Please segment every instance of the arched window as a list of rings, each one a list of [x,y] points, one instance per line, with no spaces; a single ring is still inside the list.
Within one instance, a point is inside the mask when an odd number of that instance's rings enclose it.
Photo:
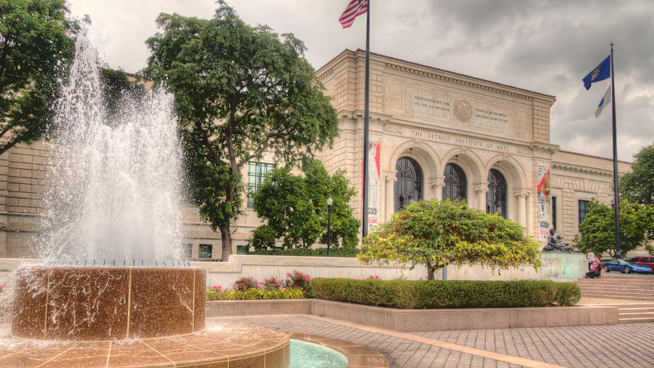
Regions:
[[[505,218],[507,217],[507,207],[506,203],[507,193],[507,185],[504,177],[498,170],[490,169],[488,176],[488,191],[486,195],[486,212],[492,214],[496,213]]]
[[[442,193],[442,199],[444,202],[448,197],[451,201],[460,200],[467,200],[467,181],[466,176],[461,167],[456,164],[450,163],[445,166],[444,174],[445,178],[445,186]]]
[[[394,195],[395,199],[394,212],[398,212],[415,201],[421,200],[423,195],[422,189],[423,187],[423,174],[421,168],[417,162],[411,158],[407,157],[401,157],[397,162],[396,166],[397,174],[396,173],[397,180],[394,184]]]

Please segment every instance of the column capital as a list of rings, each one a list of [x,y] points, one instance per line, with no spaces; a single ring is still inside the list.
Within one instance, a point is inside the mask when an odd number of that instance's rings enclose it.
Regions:
[[[428,178],[428,185],[433,188],[439,188],[444,186],[445,185],[444,181],[445,177],[443,176],[433,176]]]
[[[514,194],[515,196],[519,198],[524,197],[526,198],[527,197],[531,194],[530,193],[526,191],[516,191]]]
[[[484,193],[488,192],[488,188],[489,182],[485,181],[481,182],[473,183],[474,187],[474,191],[477,193]]]
[[[384,171],[383,174],[384,177],[386,182],[393,182],[397,181],[397,176],[396,178],[397,172],[397,170],[390,170],[388,171]]]

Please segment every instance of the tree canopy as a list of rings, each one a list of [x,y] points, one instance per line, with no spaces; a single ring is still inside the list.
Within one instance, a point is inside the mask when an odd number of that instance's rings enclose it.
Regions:
[[[612,256],[616,257],[615,242],[615,213],[613,208],[594,200],[589,203],[589,211],[586,215],[583,223],[579,225],[579,233],[575,238],[575,247],[584,252],[589,248],[596,254],[607,252]],[[620,204],[620,240],[622,255],[641,246],[646,248],[654,256],[654,249],[648,242],[654,239],[654,207],[624,200]]]
[[[64,78],[75,52],[75,34],[79,28],[78,22],[66,17],[69,12],[65,0],[7,0],[0,3],[0,154],[19,143],[29,144],[40,138],[54,117],[52,106],[60,93],[59,80]]]
[[[620,179],[619,186],[620,198],[633,202],[650,205],[654,205],[654,144],[641,149],[634,157],[636,158],[632,166],[632,172],[624,174]]]
[[[338,133],[338,122],[336,112],[323,92],[324,88],[315,77],[314,70],[304,57],[305,45],[291,34],[279,35],[266,26],[249,26],[242,21],[231,7],[221,0],[215,15],[210,21],[176,14],[160,14],[156,22],[162,31],[145,41],[152,52],[145,74],[157,84],[164,85],[175,95],[175,104],[187,154],[192,199],[199,206],[202,218],[209,222],[214,230],[220,229],[223,246],[223,260],[231,253],[231,238],[230,225],[242,212],[242,204],[245,193],[241,171],[248,162],[259,160],[265,152],[274,152],[277,158],[287,164],[293,164],[332,144]]]
[[[257,249],[264,249],[275,246],[275,241],[283,238],[284,248],[309,248],[319,239],[323,244],[327,244],[328,210],[326,201],[330,196],[333,201],[331,215],[331,244],[335,246],[355,247],[358,242],[359,221],[352,216],[353,209],[349,204],[351,197],[357,193],[349,184],[349,180],[344,177],[344,171],[340,170],[330,176],[320,160],[311,160],[303,165],[303,176],[293,174],[289,166],[270,171],[254,196],[254,207],[259,217],[267,223],[260,226],[254,231],[250,244]]]
[[[435,271],[447,265],[477,264],[499,270],[522,265],[533,265],[536,269],[541,266],[539,244],[530,237],[525,235],[523,227],[496,214],[488,214],[476,209],[469,208],[464,201],[449,202],[449,199],[443,202],[436,200],[420,201],[408,206],[404,210],[394,214],[389,222],[380,224],[372,234],[365,238],[359,260],[365,263],[375,262],[380,265],[394,263],[405,265],[409,264],[412,270],[416,265],[426,265],[428,272],[428,279],[433,280]]]
[[[107,114],[110,121],[114,121],[120,118],[120,111],[121,101],[125,98],[139,98],[145,96],[146,89],[143,83],[141,83],[141,78],[137,76],[134,77],[134,81],[130,80],[127,74],[122,70],[115,70],[107,68],[100,68],[100,77],[103,84],[103,97],[106,107]]]

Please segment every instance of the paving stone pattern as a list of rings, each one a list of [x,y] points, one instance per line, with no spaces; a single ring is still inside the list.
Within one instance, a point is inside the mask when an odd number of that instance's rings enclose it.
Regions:
[[[528,328],[419,332],[411,333],[414,335],[519,357],[572,368],[639,367],[654,367],[654,345],[650,344],[654,337],[654,323],[633,324],[537,328]]]
[[[345,326],[335,324],[306,317],[263,317],[259,318],[228,319],[230,322],[252,324],[281,330],[289,332],[296,332],[322,336],[344,340],[373,349],[383,354],[387,359],[391,368],[425,368],[429,367],[440,368],[521,368],[519,366],[503,362],[450,350],[430,345]],[[208,324],[213,323],[208,320]]]

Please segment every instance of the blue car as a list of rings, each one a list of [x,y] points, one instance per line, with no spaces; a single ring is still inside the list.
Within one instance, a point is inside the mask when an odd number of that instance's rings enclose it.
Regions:
[[[603,262],[605,272],[615,271],[619,271],[622,273],[652,273],[652,269],[648,266],[643,265],[639,265],[633,262],[629,262],[621,259],[613,259],[607,262]]]

